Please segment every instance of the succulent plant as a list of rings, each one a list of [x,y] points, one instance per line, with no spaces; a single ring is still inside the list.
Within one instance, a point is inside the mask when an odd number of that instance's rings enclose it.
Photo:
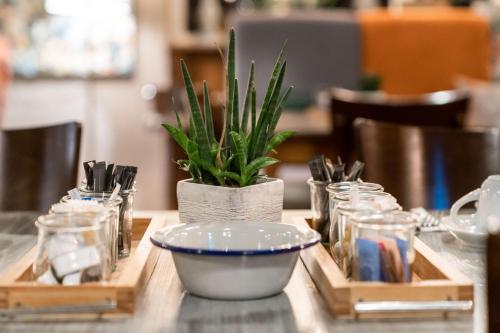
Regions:
[[[203,81],[203,109],[200,107],[187,66],[181,59],[181,69],[190,107],[189,129],[186,134],[179,116],[176,112],[177,125],[163,124],[163,126],[187,155],[187,159],[176,161],[179,166],[190,173],[194,181],[205,184],[242,187],[255,184],[260,176],[259,171],[278,162],[278,160],[267,155],[274,153],[277,146],[294,134],[291,130],[274,134],[275,130],[285,104],[293,88],[289,86],[282,94],[281,90],[286,70],[286,62],[283,56],[284,46],[277,57],[264,100],[259,112],[256,106],[256,91],[254,81],[254,62],[251,63],[244,101],[240,109],[238,90],[238,81],[235,75],[235,32],[231,28],[226,64],[226,100],[224,114],[224,123],[221,136],[218,140],[215,136],[213,116],[207,84]]]

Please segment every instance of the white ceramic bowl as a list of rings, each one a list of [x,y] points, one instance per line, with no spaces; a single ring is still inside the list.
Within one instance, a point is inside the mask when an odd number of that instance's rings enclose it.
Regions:
[[[295,266],[300,250],[318,243],[321,237],[316,231],[308,228],[279,223],[257,222],[200,222],[198,223],[181,224],[164,228],[154,233],[151,239],[155,245],[172,251],[174,262],[179,276],[185,288],[192,294],[209,298],[231,300],[252,299],[270,296],[281,292],[288,282]]]

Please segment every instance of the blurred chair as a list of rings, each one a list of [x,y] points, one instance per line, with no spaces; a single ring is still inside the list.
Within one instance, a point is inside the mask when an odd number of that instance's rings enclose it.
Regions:
[[[54,126],[26,129],[0,131],[0,211],[26,210],[41,211],[47,211],[51,204],[58,202],[63,195],[76,185],[81,135],[81,125],[73,122]]]
[[[355,119],[359,117],[400,124],[423,126],[462,127],[469,100],[469,94],[464,90],[458,90],[442,91],[426,94],[412,96],[398,95],[389,95],[379,92],[369,92],[355,91],[339,88],[332,88],[330,97],[331,101],[332,123],[335,148],[344,159],[351,162],[354,158],[354,137],[352,125]]]
[[[449,209],[453,202],[468,192],[480,186],[483,181],[488,175],[500,173],[500,129],[483,129],[472,130],[431,127],[405,126],[362,119],[356,119],[355,126],[358,150],[361,158],[366,164],[363,176],[363,180],[382,184],[386,191],[394,195],[405,209],[421,206],[432,209]]]
[[[274,64],[276,58],[282,46],[286,40],[286,52],[287,68],[284,86],[294,85],[294,89],[288,104],[290,108],[300,109],[314,103],[317,92],[328,87],[337,86],[352,89],[357,88],[361,73],[361,58],[360,27],[353,12],[341,10],[333,11],[311,11],[295,12],[286,16],[266,15],[261,13],[253,15],[237,15],[231,18],[237,35],[236,52],[237,75],[239,79],[242,94],[247,83],[250,61],[255,60],[255,73],[258,104],[262,102]]]

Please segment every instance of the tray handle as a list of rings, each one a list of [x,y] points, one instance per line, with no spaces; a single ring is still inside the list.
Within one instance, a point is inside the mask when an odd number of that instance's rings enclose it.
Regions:
[[[101,313],[111,311],[117,308],[116,302],[112,301],[105,301],[100,303],[78,304],[73,304],[53,306],[35,307],[23,307],[7,309],[0,309],[0,320],[7,320],[17,316],[30,315],[62,314],[94,313]]]
[[[354,310],[357,314],[374,313],[423,312],[452,312],[473,311],[473,301],[454,301],[448,300],[446,301],[391,301],[369,302],[356,302],[354,305]]]

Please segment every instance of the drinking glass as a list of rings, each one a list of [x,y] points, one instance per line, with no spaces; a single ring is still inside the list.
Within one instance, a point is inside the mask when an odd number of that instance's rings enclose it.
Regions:
[[[109,255],[109,247],[106,230],[108,221],[106,215],[94,214],[61,214],[40,215],[35,224],[38,229],[37,251],[33,265],[34,276],[39,283],[51,285],[59,284],[68,285],[76,285],[81,283],[105,280],[109,280],[111,272],[111,261]]]
[[[356,281],[367,281],[396,283],[411,282],[412,274],[412,265],[415,259],[414,240],[417,222],[413,214],[401,211],[387,212],[365,212],[355,213],[350,220],[352,232],[351,250],[353,254],[352,259],[352,279]]]

